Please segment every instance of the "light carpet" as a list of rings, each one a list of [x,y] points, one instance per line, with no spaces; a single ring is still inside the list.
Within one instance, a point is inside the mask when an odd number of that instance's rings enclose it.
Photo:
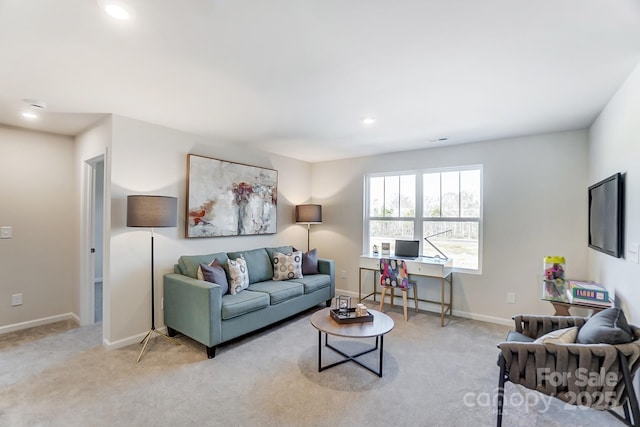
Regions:
[[[318,307],[259,332],[219,347],[215,359],[207,360],[203,345],[178,334],[178,347],[159,337],[153,338],[140,363],[134,363],[141,346],[135,345],[108,352],[101,346],[101,324],[78,328],[70,322],[62,322],[0,336],[0,426],[13,426],[361,426],[495,426],[495,401],[498,376],[496,343],[505,338],[507,327],[454,317],[446,327],[440,327],[440,317],[432,313],[411,313],[406,323],[399,308],[388,311],[396,325],[384,340],[384,371],[382,379],[351,362],[321,372],[317,371],[318,335],[308,320]],[[574,407],[507,383],[504,426],[611,426],[624,425],[607,413]],[[349,351],[356,351],[374,340],[343,340],[336,338],[332,342]],[[364,362],[375,368],[378,356],[376,351],[363,357]],[[328,348],[323,354],[323,365],[339,359]]]

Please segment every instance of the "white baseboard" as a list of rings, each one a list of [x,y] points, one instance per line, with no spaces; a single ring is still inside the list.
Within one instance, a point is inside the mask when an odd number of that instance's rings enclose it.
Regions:
[[[11,332],[27,329],[34,327],[58,322],[66,320],[74,320],[79,326],[80,322],[79,317],[74,313],[66,313],[63,314],[27,321],[4,326],[0,326],[0,335]]]
[[[479,314],[457,310],[453,309],[453,315],[459,317],[496,324],[507,326],[513,326],[513,319],[507,319]],[[435,303],[426,303],[421,301],[419,304],[419,309],[422,310],[440,314],[440,306]],[[358,297],[359,297],[357,292],[336,289],[336,296],[339,295],[351,296],[353,301],[357,301]],[[400,300],[400,306],[402,306],[402,299],[396,295],[396,306]]]
[[[106,339],[103,339],[103,345],[105,349],[109,350],[115,350],[129,345],[138,344],[144,339],[148,331],[146,332],[118,340],[111,342]],[[157,331],[166,334],[166,326],[162,326],[164,327],[156,328]]]

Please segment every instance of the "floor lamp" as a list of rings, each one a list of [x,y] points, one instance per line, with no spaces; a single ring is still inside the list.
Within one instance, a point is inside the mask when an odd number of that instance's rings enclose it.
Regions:
[[[309,252],[309,248],[310,236],[309,236],[311,224],[322,224],[322,206],[315,204],[306,204],[302,205],[296,205],[295,210],[295,217],[296,223],[301,224],[307,224],[307,237],[308,243],[307,252]]]
[[[179,344],[178,342],[155,330],[155,312],[154,308],[155,304],[154,290],[155,286],[154,273],[154,234],[153,229],[157,227],[177,227],[177,198],[164,196],[140,195],[131,195],[127,197],[127,227],[138,227],[151,228],[151,328],[141,342],[144,343],[143,347],[138,357],[137,362],[139,362],[144,352],[151,337],[155,333],[175,344]]]

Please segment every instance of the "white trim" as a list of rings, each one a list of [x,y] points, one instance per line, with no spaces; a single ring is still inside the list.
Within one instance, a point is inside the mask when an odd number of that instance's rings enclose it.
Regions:
[[[0,327],[0,335],[11,332],[27,329],[34,327],[45,325],[62,321],[67,320],[71,320],[75,321],[80,326],[80,320],[78,316],[74,313],[68,313],[32,320],[24,322],[17,323]]]
[[[108,341],[107,339],[103,339],[103,344],[104,348],[110,351],[114,350],[131,345],[137,344],[141,344],[141,342],[145,337],[148,332],[149,331],[112,342]],[[166,327],[156,328],[156,331],[166,334]]]
[[[513,319],[508,319],[491,316],[484,315],[473,313],[466,312],[457,310],[453,310],[453,315],[456,316],[478,321],[481,321],[505,326],[509,326],[513,327],[514,323]]]
[[[513,319],[507,319],[479,314],[456,310],[452,311],[454,316],[459,317],[496,324],[507,326],[513,326]],[[419,310],[421,310],[440,314],[440,306],[436,303],[425,303],[421,301],[419,303]],[[351,296],[354,301],[357,301],[358,297],[358,293],[356,292],[336,289],[336,295],[342,295]],[[402,301],[401,296],[396,296],[395,306],[398,305],[399,300],[399,306],[402,307]],[[375,302],[379,305],[379,300]],[[366,301],[373,302],[370,299]]]

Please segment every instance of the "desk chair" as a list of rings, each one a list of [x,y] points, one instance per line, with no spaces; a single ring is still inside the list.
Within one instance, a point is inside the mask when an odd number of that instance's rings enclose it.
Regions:
[[[413,295],[416,313],[418,312],[418,306],[417,287],[415,282],[409,281],[409,277],[406,264],[404,260],[391,259],[387,258],[380,258],[380,283],[382,290],[381,299],[379,309],[382,312],[385,297],[387,290],[390,290],[391,301],[390,304],[393,309],[394,305],[394,292],[395,288],[399,288],[402,292],[403,296],[404,319],[408,322],[407,293],[409,289],[413,289]]]

